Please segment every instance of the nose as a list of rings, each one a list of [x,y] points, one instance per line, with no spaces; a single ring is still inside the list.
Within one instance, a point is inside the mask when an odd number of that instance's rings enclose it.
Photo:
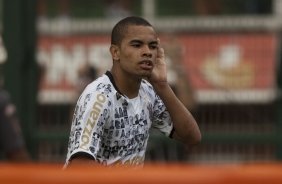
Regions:
[[[142,50],[142,56],[148,57],[152,57],[152,52],[150,48],[148,47],[150,46],[145,45],[143,49]]]

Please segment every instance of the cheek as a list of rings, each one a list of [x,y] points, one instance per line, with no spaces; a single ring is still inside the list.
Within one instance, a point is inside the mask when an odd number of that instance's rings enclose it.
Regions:
[[[153,52],[152,58],[153,58],[154,61],[157,57],[157,52]]]
[[[132,62],[133,62],[137,60],[138,56],[138,52],[134,51],[136,52],[131,52],[129,49],[129,51],[124,53],[122,56],[124,58],[121,58],[127,61]]]
[[[134,54],[130,53],[123,53],[123,55],[120,55],[120,64],[121,64],[123,68],[128,68],[128,69],[133,67],[136,60]]]

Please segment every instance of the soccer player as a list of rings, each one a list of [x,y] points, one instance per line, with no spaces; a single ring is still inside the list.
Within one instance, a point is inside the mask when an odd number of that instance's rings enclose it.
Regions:
[[[88,85],[82,93],[77,102],[73,118],[69,140],[68,151],[65,167],[83,163],[93,164],[101,164],[109,166],[119,165],[142,166],[144,161],[147,143],[149,136],[149,128],[155,128],[162,132],[165,136],[179,140],[188,145],[198,144],[201,139],[201,134],[197,123],[191,114],[180,101],[176,96],[167,81],[166,65],[165,60],[164,51],[161,47],[159,38],[153,27],[149,22],[142,18],[133,16],[122,19],[116,24],[112,30],[110,52],[112,56],[113,64],[112,69]]]

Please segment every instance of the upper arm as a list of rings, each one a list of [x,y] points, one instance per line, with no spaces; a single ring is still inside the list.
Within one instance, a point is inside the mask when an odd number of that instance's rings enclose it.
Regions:
[[[161,99],[157,96],[156,97],[154,100],[153,112],[152,127],[157,129],[164,134],[171,137],[174,130],[173,129],[173,123],[172,123],[170,115]]]
[[[104,126],[107,120],[109,111],[104,111],[104,109],[107,109],[107,100],[106,96],[101,93],[97,92],[91,94],[88,92],[83,95],[78,104],[78,112],[74,115],[74,119],[72,123],[71,133],[70,133],[67,158],[67,162],[70,160],[77,160],[82,161],[80,160],[85,160],[85,157],[77,156],[73,156],[82,152],[91,156],[92,160],[96,159],[101,143],[101,139]]]

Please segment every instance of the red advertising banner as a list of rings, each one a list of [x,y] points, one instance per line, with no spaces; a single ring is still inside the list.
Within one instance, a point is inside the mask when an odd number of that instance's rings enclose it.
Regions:
[[[274,35],[268,34],[250,34],[225,34],[205,35],[201,34],[185,36],[185,35],[178,37],[185,49],[185,53],[183,61],[195,88],[203,90],[206,89],[214,89],[218,88],[229,89],[266,89],[273,88],[275,80],[274,77],[276,50],[276,39]]]
[[[271,100],[275,97],[275,72],[277,39],[275,35],[270,33],[229,33],[223,34],[213,33],[204,33],[192,34],[165,35],[161,35],[161,44],[164,46],[169,67],[169,80],[173,82],[178,78],[176,69],[180,70],[185,73],[185,76],[196,93],[198,101],[202,103],[213,102],[228,102],[232,101],[253,102],[263,102]],[[109,51],[110,39],[108,35],[96,35],[55,37],[43,36],[39,39],[38,48],[38,61],[43,70],[43,75],[40,85],[39,101],[43,103],[64,103],[73,101],[75,97],[75,86],[77,82],[77,71],[80,65],[87,63],[93,66],[97,69],[99,74],[101,74],[111,67],[112,61]]]

